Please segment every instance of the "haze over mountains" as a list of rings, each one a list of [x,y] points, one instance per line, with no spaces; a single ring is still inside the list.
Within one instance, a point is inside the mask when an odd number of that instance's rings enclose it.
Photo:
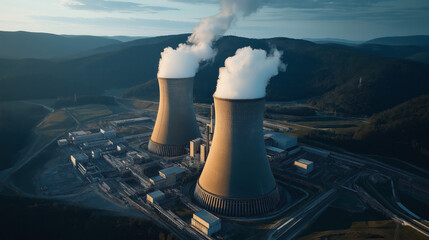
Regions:
[[[267,100],[282,101],[300,99],[308,99],[311,104],[320,109],[355,115],[369,115],[385,110],[417,96],[429,93],[429,67],[425,63],[429,54],[429,41],[425,42],[428,36],[423,36],[375,39],[356,46],[329,43],[325,44],[317,44],[309,41],[284,38],[258,39],[250,39],[226,35],[213,44],[218,52],[214,62],[204,64],[196,76],[194,95],[197,102],[210,102],[216,86],[218,71],[226,58],[233,55],[238,48],[249,46],[270,51],[273,45],[284,52],[283,61],[289,65],[287,71],[272,79],[267,90]],[[138,97],[156,99],[158,94],[156,76],[160,52],[167,46],[173,46],[186,41],[188,34],[147,38],[125,42],[99,37],[68,37],[49,34],[16,32],[13,39],[2,31],[0,35],[0,44],[7,39],[8,49],[0,48],[0,100],[16,100],[34,98],[45,98],[102,93],[105,89],[134,87],[124,95],[131,97]],[[26,59],[35,57],[42,58],[58,58],[54,60],[40,59]]]

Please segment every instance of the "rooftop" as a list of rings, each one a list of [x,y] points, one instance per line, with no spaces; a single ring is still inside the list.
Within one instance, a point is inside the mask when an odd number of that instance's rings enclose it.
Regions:
[[[77,154],[73,154],[72,157],[77,160],[84,160],[88,159],[88,156],[86,154],[82,153],[75,153]]]
[[[155,183],[160,181],[164,181],[165,179],[158,175],[150,178],[154,183],[155,181]]]
[[[300,159],[296,161],[302,163],[304,163],[302,164],[309,165],[313,163],[314,162],[304,159]]]
[[[176,174],[180,173],[185,172],[185,169],[177,166],[173,166],[175,167],[166,168],[159,171],[159,173],[165,175]]]
[[[164,198],[163,197],[165,196],[163,192],[159,190],[157,190],[155,191],[147,194],[147,195],[154,199]]]
[[[73,136],[77,136],[86,135],[91,133],[90,131],[86,131],[80,130],[81,131],[70,132],[69,135]]]
[[[219,218],[205,210],[202,210],[193,214],[196,216],[210,225],[211,225],[219,221]]]
[[[271,146],[266,146],[266,149],[274,152],[280,153],[284,151],[283,149],[278,148]]]

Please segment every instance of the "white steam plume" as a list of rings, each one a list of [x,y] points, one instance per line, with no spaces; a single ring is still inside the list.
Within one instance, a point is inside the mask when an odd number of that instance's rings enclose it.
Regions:
[[[267,55],[266,50],[257,49],[253,49],[250,47],[245,47],[237,50],[234,56],[230,57],[225,60],[225,67],[220,68],[216,91],[214,95],[217,97],[231,99],[253,99],[265,97],[265,90],[271,77],[275,76],[281,71],[285,71],[286,67],[281,61],[282,52],[275,49],[272,54]]]
[[[213,16],[201,19],[199,25],[194,28],[192,35],[188,38],[188,42],[185,44],[181,44],[175,49],[169,47],[165,48],[161,55],[159,66],[158,77],[169,78],[178,78],[193,77],[197,71],[201,61],[211,60],[216,54],[215,50],[212,47],[212,42],[225,33],[229,28],[235,19],[240,16],[247,16],[257,11],[266,1],[260,0],[220,0],[221,11],[217,14]]]

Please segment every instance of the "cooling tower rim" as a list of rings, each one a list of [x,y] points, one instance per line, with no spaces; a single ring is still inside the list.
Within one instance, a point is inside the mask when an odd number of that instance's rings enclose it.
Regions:
[[[252,200],[258,199],[262,199],[266,198],[270,196],[276,191],[278,191],[278,184],[279,183],[275,182],[275,187],[270,191],[261,195],[254,197],[232,197],[219,195],[211,192],[202,187],[199,182],[199,178],[196,183],[195,188],[199,188],[207,194],[218,198],[224,199],[235,200],[239,201],[240,200],[249,200],[254,199]]]
[[[163,77],[157,76],[158,79],[167,80],[183,80],[194,79],[195,76],[187,77],[178,78],[172,77]]]
[[[215,96],[214,94],[213,97],[213,98],[217,100],[220,100],[234,102],[254,102],[258,101],[265,100],[265,96],[260,98],[243,99],[224,98]]]

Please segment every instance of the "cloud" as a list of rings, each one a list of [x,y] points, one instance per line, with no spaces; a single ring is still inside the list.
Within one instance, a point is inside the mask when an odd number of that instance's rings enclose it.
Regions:
[[[78,10],[104,11],[112,12],[113,11],[130,11],[134,12],[139,11],[152,11],[156,12],[159,11],[180,10],[176,8],[165,7],[161,6],[157,6],[145,5],[133,2],[119,1],[97,0],[61,0],[60,5],[67,8]]]
[[[114,26],[131,26],[129,25],[138,26],[149,27],[169,29],[173,26],[179,29],[189,29],[195,26],[196,22],[175,21],[154,19],[138,18],[118,18],[108,17],[98,18],[76,17],[69,17],[47,16],[32,16],[33,19],[47,21],[62,22],[76,24],[95,25],[99,26],[103,25]]]
[[[395,0],[267,0],[263,1],[265,6],[275,8],[306,8],[311,9],[326,8],[330,9],[364,7],[368,7],[375,4],[382,2],[391,1]],[[177,2],[192,4],[198,4],[202,3],[207,4],[217,4],[220,2],[217,0],[168,0],[166,1]],[[247,1],[246,0],[240,1],[244,3]]]

